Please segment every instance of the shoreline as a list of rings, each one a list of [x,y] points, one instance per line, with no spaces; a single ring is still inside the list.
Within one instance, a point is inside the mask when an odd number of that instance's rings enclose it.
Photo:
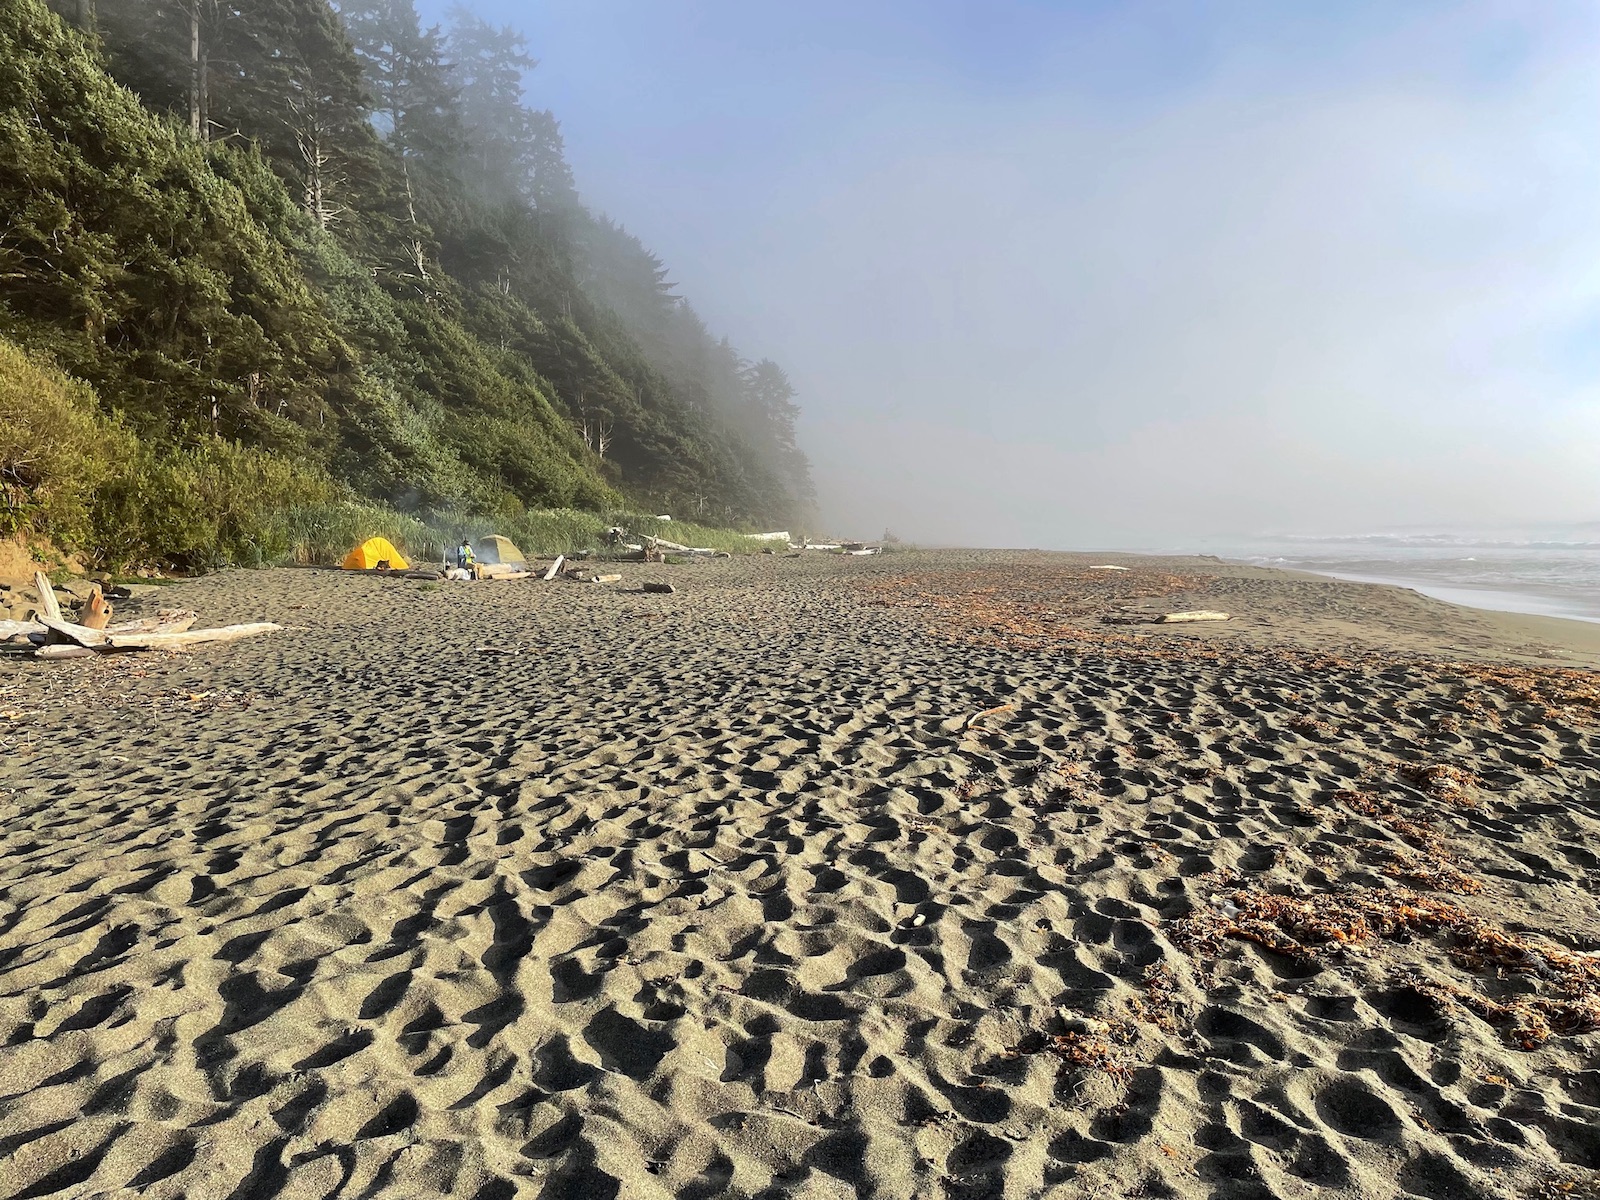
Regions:
[[[1439,601],[1467,614],[1475,614],[1489,621],[1511,637],[1530,640],[1545,640],[1581,654],[1600,656],[1600,617],[1590,618],[1573,614],[1465,603],[1460,597],[1480,593],[1501,598],[1525,595],[1531,604],[1543,599],[1534,593],[1519,593],[1494,589],[1436,587],[1401,578],[1306,570],[1301,568],[1260,566],[1235,560],[1225,560],[1236,565],[1344,583],[1363,584],[1395,589]]]
[[[1272,568],[1318,575],[1347,582],[1379,584],[1407,589],[1463,608],[1600,625],[1600,616],[1586,616],[1563,607],[1562,599],[1544,593],[1485,585],[1481,586],[1438,584],[1402,575],[1371,574],[1297,567]],[[1473,597],[1484,597],[1484,602],[1474,602]]]

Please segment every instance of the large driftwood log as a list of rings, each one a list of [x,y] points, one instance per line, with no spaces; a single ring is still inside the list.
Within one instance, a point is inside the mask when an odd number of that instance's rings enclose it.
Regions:
[[[121,623],[107,628],[106,633],[112,635],[142,633],[177,633],[189,630],[197,619],[197,614],[190,610],[161,610],[155,617],[135,620]]]
[[[77,623],[45,617],[40,622],[51,636],[51,641],[57,643],[69,643],[91,649],[101,647],[107,643],[108,635],[102,631],[88,628]]]
[[[229,642],[252,636],[281,630],[282,626],[267,621],[223,627],[167,633],[106,634],[108,646],[115,649],[167,649],[214,642]]]
[[[710,548],[696,548],[659,538],[647,538],[647,543],[654,547],[666,552],[696,556],[713,556],[716,552]]]
[[[32,634],[41,634],[45,633],[45,627],[37,622],[30,621],[0,620],[0,642],[8,641],[15,638],[25,637]]]
[[[41,606],[40,611],[43,616],[55,620],[62,620],[62,614],[56,595],[47,577],[41,572],[36,572],[34,576],[35,586],[39,596]]]
[[[97,651],[82,646],[64,643],[45,645],[34,651],[34,657],[41,659],[54,660],[86,658],[95,657]]]
[[[1224,621],[1230,619],[1230,614],[1225,612],[1204,610],[1189,611],[1165,614],[1160,617],[1158,623],[1180,623],[1206,621]]]

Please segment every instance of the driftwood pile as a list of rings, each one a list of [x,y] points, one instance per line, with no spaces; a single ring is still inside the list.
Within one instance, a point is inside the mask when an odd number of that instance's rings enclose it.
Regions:
[[[74,621],[66,619],[50,582],[42,573],[35,574],[35,584],[41,606],[33,621],[0,621],[0,641],[34,646],[34,657],[48,660],[82,658],[121,651],[177,650],[200,644],[230,641],[279,630],[282,626],[263,622],[194,630],[197,614],[189,610],[161,610],[155,617],[112,624],[113,609],[97,585],[90,591]]]

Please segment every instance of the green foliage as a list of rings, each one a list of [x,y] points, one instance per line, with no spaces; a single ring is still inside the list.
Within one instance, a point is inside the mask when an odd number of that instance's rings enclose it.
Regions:
[[[208,437],[188,447],[141,439],[116,416],[105,414],[91,388],[32,357],[11,341],[0,342],[0,535],[38,534],[114,569],[154,565],[199,569],[227,562],[256,564],[281,558],[291,545],[280,515],[284,508],[324,500],[336,492],[330,481],[299,463],[260,449]]]
[[[283,559],[292,547],[281,515],[287,507],[322,501],[336,494],[332,483],[295,462],[237,443],[208,439],[188,448],[141,446],[126,468],[101,489],[96,502],[96,557],[114,567],[136,564],[160,564],[193,571],[229,564],[257,566]]]
[[[5,0],[0,7],[0,332],[3,342],[0,459],[4,528],[43,533],[109,563],[184,566],[342,555],[363,527],[434,550],[441,520],[496,527],[539,553],[596,546],[613,511],[627,504],[731,525],[787,523],[808,503],[810,481],[793,439],[792,391],[775,366],[749,367],[674,295],[663,265],[620,228],[590,215],[579,202],[554,116],[523,103],[526,41],[457,10],[450,32],[422,28],[409,0],[264,0],[250,5],[193,5],[184,0],[99,0],[96,37],[68,27],[38,0]],[[205,67],[193,92],[190,15],[197,12]],[[717,532],[694,537],[678,524],[664,535],[720,547]],[[435,515],[408,523],[394,508]],[[94,10],[54,0],[74,16]]]
[[[0,536],[13,537],[22,534],[47,535],[66,548],[86,545],[93,539],[92,508],[96,491],[116,474],[136,441],[117,421],[102,415],[90,388],[31,358],[14,343],[0,339]]]

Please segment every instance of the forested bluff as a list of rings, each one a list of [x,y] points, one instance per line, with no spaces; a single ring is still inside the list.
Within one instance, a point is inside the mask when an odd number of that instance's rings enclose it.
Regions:
[[[808,464],[795,442],[795,391],[777,363],[746,360],[678,295],[663,263],[615,220],[584,205],[569,167],[557,118],[528,100],[535,63],[527,38],[457,7],[443,26],[426,26],[408,0],[0,0],[0,537],[33,538],[102,566],[195,568],[281,558],[312,533],[328,544],[399,520],[526,529],[553,511],[662,514],[726,528],[784,527],[810,519],[814,500]]]

